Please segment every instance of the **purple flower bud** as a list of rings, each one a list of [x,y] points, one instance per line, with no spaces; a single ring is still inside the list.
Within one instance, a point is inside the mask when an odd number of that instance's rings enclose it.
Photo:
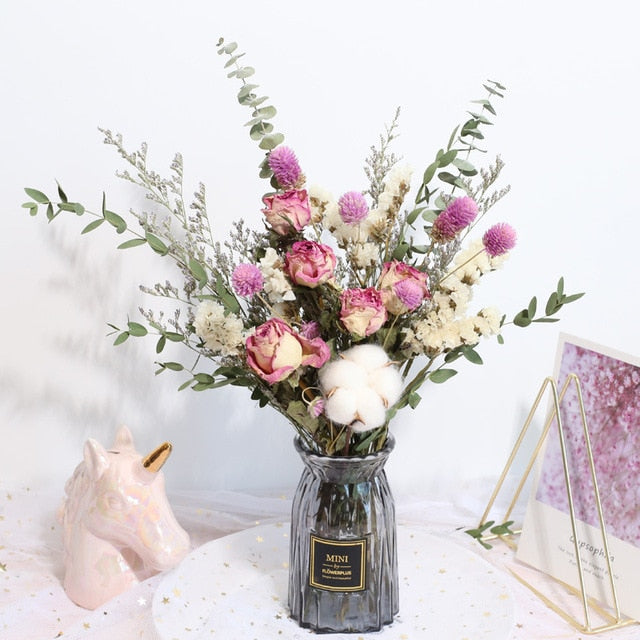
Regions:
[[[506,223],[498,223],[489,229],[485,233],[482,240],[486,251],[492,257],[496,257],[508,252],[516,245],[516,233],[514,229]]]
[[[478,212],[477,205],[473,199],[467,196],[454,199],[449,204],[445,210],[440,213],[434,222],[432,229],[432,234],[436,240],[446,242],[454,239],[457,233],[473,222]]]
[[[362,192],[350,191],[341,196],[338,202],[340,215],[344,223],[351,225],[357,224],[366,218],[369,213],[369,208]]]
[[[252,264],[239,264],[234,270],[232,274],[232,285],[236,293],[244,297],[249,297],[260,291],[263,287],[263,277],[259,268]]]
[[[283,146],[279,146],[272,150],[268,157],[268,162],[269,166],[273,172],[277,181],[281,188],[285,189],[291,189],[295,187],[302,174],[298,161],[295,154],[289,147]]]

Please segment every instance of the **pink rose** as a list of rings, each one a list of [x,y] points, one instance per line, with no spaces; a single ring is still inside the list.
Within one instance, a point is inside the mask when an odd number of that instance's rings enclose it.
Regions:
[[[399,315],[413,310],[419,306],[425,298],[429,298],[430,294],[427,285],[427,275],[413,267],[404,263],[395,260],[384,264],[383,270],[378,283],[385,309],[394,315]]]
[[[310,207],[306,190],[290,190],[282,194],[278,194],[271,196],[264,197],[263,201],[267,208],[262,210],[270,226],[280,235],[285,235],[293,230],[300,231],[310,222],[311,218]]]
[[[313,288],[324,283],[332,277],[336,264],[336,258],[332,249],[328,246],[311,241],[298,241],[293,244],[285,259],[286,268],[291,279],[295,284]]]
[[[319,337],[310,340],[294,332],[291,327],[281,320],[274,318],[257,327],[255,333],[246,340],[246,351],[248,364],[260,377],[271,385],[285,379],[300,366],[311,366],[319,369],[330,357],[330,350],[326,343]]]
[[[387,314],[380,292],[372,287],[364,289],[346,289],[341,295],[341,306],[340,319],[349,332],[360,337],[368,336],[375,332],[383,325],[387,318]]]

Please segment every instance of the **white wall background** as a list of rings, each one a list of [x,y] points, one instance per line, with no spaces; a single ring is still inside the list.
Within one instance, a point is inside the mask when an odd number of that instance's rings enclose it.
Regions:
[[[109,442],[118,423],[129,423],[142,450],[169,439],[176,449],[166,472],[171,488],[274,490],[294,486],[301,467],[291,445],[292,431],[273,411],[257,409],[241,389],[201,394],[175,391],[183,379],[168,373],[155,379],[153,341],[132,341],[113,349],[105,323],[123,324],[145,300],[136,287],[163,278],[162,264],[150,251],[115,252],[119,239],[106,228],[81,239],[85,219],[59,220],[49,228],[43,216],[32,220],[22,208],[24,185],[53,192],[57,178],[71,198],[99,207],[102,190],[109,194],[111,209],[123,211],[139,197],[112,175],[123,166],[111,149],[103,146],[97,125],[121,131],[132,148],[148,140],[151,163],[163,173],[177,150],[184,154],[189,191],[201,180],[207,185],[210,209],[221,238],[237,216],[259,225],[260,196],[266,188],[255,172],[262,155],[242,125],[249,116],[236,102],[237,82],[228,80],[214,48],[219,35],[239,42],[261,88],[280,110],[275,123],[298,154],[309,180],[334,192],[367,188],[361,162],[398,105],[402,106],[401,135],[395,148],[420,174],[463,117],[469,101],[483,96],[482,81],[496,78],[510,89],[487,141],[490,159],[499,152],[508,164],[503,177],[513,190],[492,215],[517,227],[520,242],[505,269],[483,285],[481,299],[513,315],[535,294],[544,300],[562,274],[570,291],[587,291],[587,297],[563,311],[561,323],[506,331],[506,346],[484,345],[484,367],[469,366],[447,385],[426,387],[418,411],[405,411],[396,421],[398,445],[389,467],[396,493],[419,491],[435,498],[498,472],[543,378],[551,373],[559,329],[638,355],[637,235],[640,228],[637,188],[639,50],[634,3],[542,0],[535,3],[494,0],[445,2],[393,1],[299,3],[291,0],[269,2],[25,0],[0,6],[0,283],[0,479],[28,486],[62,484],[80,458],[83,440],[90,436]]]

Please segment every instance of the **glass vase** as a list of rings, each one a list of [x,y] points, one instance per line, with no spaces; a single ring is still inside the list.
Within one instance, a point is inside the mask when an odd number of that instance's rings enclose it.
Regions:
[[[386,445],[380,452],[362,457],[333,457],[320,455],[307,450],[300,440],[295,440],[295,446],[305,465],[293,500],[290,546],[289,585],[288,595],[291,616],[301,626],[320,632],[357,632],[376,631],[392,621],[398,610],[398,587],[395,506],[383,466],[395,444],[390,436]]]

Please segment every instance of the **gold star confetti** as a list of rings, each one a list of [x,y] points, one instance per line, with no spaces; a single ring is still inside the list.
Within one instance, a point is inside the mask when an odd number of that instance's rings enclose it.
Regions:
[[[7,497],[6,495],[8,501],[12,500],[12,495],[9,493],[7,493]]]
[[[181,591],[176,587],[174,587],[172,591],[173,593],[176,597],[180,597],[181,595]]]
[[[169,604],[170,601],[168,597],[164,596],[166,597],[163,597],[162,602],[164,604]]]
[[[90,623],[86,622],[83,625],[84,629],[90,629]]]
[[[440,574],[444,574],[446,573],[446,569],[441,568],[440,570],[439,568],[439,572]]]
[[[505,593],[503,593],[499,595],[499,599],[502,600],[507,600],[509,599],[509,595]]]
[[[4,563],[0,563],[0,571],[5,572],[7,571],[7,565]]]
[[[257,535],[256,540],[258,543],[262,543],[263,541],[263,540],[262,536],[258,536]]]

